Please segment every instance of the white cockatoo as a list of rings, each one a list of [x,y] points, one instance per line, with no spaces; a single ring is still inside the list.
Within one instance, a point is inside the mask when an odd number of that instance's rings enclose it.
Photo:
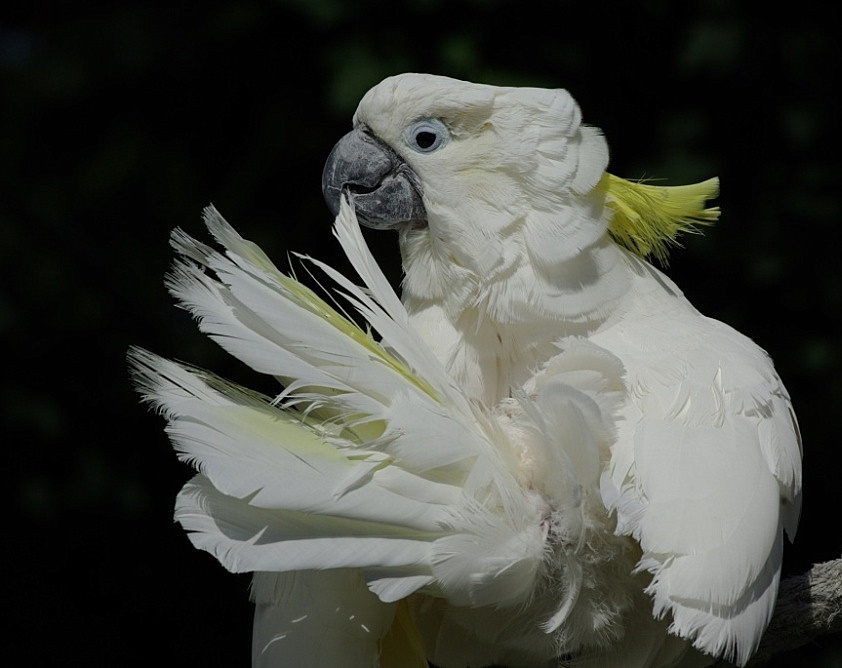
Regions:
[[[224,253],[176,231],[172,241],[180,257],[168,282],[173,294],[198,318],[200,328],[254,370],[280,379],[278,396],[265,396],[137,349],[130,354],[141,391],[168,417],[168,432],[180,456],[201,471],[178,495],[176,517],[196,544],[234,572],[254,572],[254,666],[369,667],[594,666],[623,667],[708,665],[721,656],[743,666],[756,648],[774,609],[785,533],[793,537],[800,512],[801,448],[790,399],[765,352],[740,333],[695,311],[672,281],[647,262],[680,232],[718,217],[704,202],[716,193],[717,181],[673,188],[632,183],[607,174],[608,150],[600,131],[582,124],[579,107],[566,91],[481,85],[417,73],[388,78],[363,96],[350,131],[335,147],[324,170],[323,193],[336,216],[335,234],[363,283],[361,287],[323,263],[307,259],[337,285],[345,307],[366,321],[363,325],[275,266],[209,207],[205,221]],[[398,229],[405,276],[401,301],[392,290],[365,244],[358,225]]]

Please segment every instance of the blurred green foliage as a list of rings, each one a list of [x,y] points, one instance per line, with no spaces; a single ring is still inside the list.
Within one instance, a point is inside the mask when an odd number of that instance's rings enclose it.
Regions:
[[[674,253],[669,271],[700,309],[743,330],[771,352],[794,398],[805,440],[805,504],[801,530],[785,561],[788,574],[842,554],[835,409],[842,403],[842,264],[840,260],[841,169],[835,88],[839,80],[838,9],[832,3],[802,2],[796,7],[705,1],[572,2],[319,0],[211,1],[203,3],[10,3],[0,15],[0,331],[8,357],[0,386],[0,408],[13,514],[7,552],[11,601],[7,634],[33,665],[135,665],[161,659],[204,665],[247,665],[250,628],[247,577],[226,575],[209,556],[195,552],[171,518],[173,495],[190,473],[170,452],[158,418],[143,410],[129,386],[123,355],[133,343],[240,378],[244,371],[198,334],[187,316],[173,308],[161,282],[169,262],[168,231],[177,225],[201,235],[200,210],[210,200],[240,229],[280,260],[289,249],[311,254],[340,265],[319,187],[322,163],[365,90],[385,76],[403,71],[427,71],[488,83],[566,87],[578,98],[587,121],[604,129],[612,149],[612,171],[623,176],[665,177],[671,184],[720,175],[723,216],[719,225]],[[840,639],[825,639],[780,661],[825,667],[842,665]],[[370,241],[397,284],[400,269],[394,237],[376,234]]]

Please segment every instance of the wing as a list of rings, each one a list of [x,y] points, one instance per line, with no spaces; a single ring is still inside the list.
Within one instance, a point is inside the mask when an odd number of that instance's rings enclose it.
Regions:
[[[382,343],[301,284],[278,271],[256,247],[239,237],[213,209],[206,211],[207,226],[228,251],[224,255],[176,231],[173,242],[182,257],[169,279],[170,288],[198,319],[201,329],[256,371],[292,381],[278,397],[263,396],[207,373],[134,349],[130,355],[137,385],[168,420],[167,430],[180,457],[201,472],[179,493],[175,514],[196,546],[211,553],[229,570],[282,573],[347,569],[376,596],[353,592],[363,612],[381,620],[392,608],[377,609],[421,589],[464,603],[507,605],[529,597],[546,548],[540,515],[528,490],[517,484],[515,460],[494,417],[482,413],[455,387],[435,358],[408,325],[405,311],[366,249],[352,213],[344,206],[337,225],[338,237],[367,285],[364,291],[328,267],[320,265],[339,285],[347,301],[382,335]],[[307,638],[303,625],[293,635],[277,632],[289,619],[287,613],[269,610],[264,604],[294,611],[324,599],[321,588],[307,604],[302,603],[302,581],[316,577],[311,574],[278,579],[273,586],[256,585],[258,646],[266,647],[282,638]],[[361,643],[376,653],[377,632]],[[329,590],[335,583],[326,575],[323,585]]]
[[[614,355],[582,339],[570,339],[516,397],[491,411],[467,398],[409,324],[407,314],[365,246],[352,211],[343,205],[334,230],[366,287],[360,288],[327,266],[315,262],[339,287],[344,300],[379,333],[381,341],[298,282],[278,271],[258,248],[238,236],[212,208],[205,213],[208,227],[226,251],[222,254],[176,231],[173,240],[181,257],[168,281],[171,290],[199,320],[199,328],[256,371],[286,380],[286,388],[276,397],[263,396],[205,372],[136,349],[130,353],[137,385],[168,420],[167,430],[179,456],[200,471],[179,493],[175,513],[196,547],[212,553],[228,570],[256,572],[252,594],[256,604],[254,654],[257,665],[282,656],[281,665],[321,665],[343,655],[343,665],[367,667],[380,656],[384,666],[421,664],[419,632],[429,655],[467,661],[546,661],[562,652],[596,649],[621,639],[639,580],[630,573],[638,555],[629,538],[614,535],[614,525],[599,497],[600,473],[608,459],[614,435],[613,417],[622,393],[622,365]],[[326,623],[330,628],[315,653],[311,645]]]
[[[691,640],[697,649],[744,664],[756,648],[773,612],[781,566],[783,528],[793,538],[800,510],[801,447],[791,402],[767,355],[751,341],[725,325],[697,314],[681,297],[648,309],[647,317],[630,319],[596,340],[617,354],[626,365],[630,400],[619,423],[619,436],[604,488],[607,503],[618,510],[619,531],[635,536],[645,552],[638,567],[654,575],[647,592],[653,596],[655,616],[672,615],[671,632]],[[664,276],[658,280],[679,295]]]

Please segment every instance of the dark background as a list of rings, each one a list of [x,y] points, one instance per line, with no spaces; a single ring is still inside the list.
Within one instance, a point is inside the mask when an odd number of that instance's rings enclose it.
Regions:
[[[391,73],[426,71],[488,83],[566,87],[578,98],[587,121],[604,129],[612,149],[611,171],[625,177],[665,177],[670,184],[721,176],[723,217],[716,227],[673,253],[669,271],[699,308],[747,333],[771,353],[795,401],[805,443],[805,500],[800,532],[784,563],[788,575],[841,555],[839,422],[842,399],[842,287],[838,89],[840,64],[838,10],[817,2],[771,4],[656,0],[617,3],[474,1],[280,0],[276,2],[132,3],[7,3],[0,15],[0,330],[5,357],[0,391],[2,442],[12,511],[4,530],[6,636],[30,665],[134,665],[166,660],[194,665],[246,666],[249,657],[251,616],[246,577],[227,574],[209,555],[195,551],[171,518],[174,495],[190,473],[171,453],[159,418],[141,407],[128,382],[124,354],[131,343],[247,381],[252,377],[199,335],[187,315],[173,307],[161,281],[172,257],[166,239],[175,225],[201,236],[200,209],[210,201],[281,264],[288,249],[309,253],[341,266],[320,192],[321,165],[366,89]],[[783,658],[776,665],[842,666],[842,640],[826,638]],[[386,233],[371,237],[375,253],[398,281],[397,239]]]

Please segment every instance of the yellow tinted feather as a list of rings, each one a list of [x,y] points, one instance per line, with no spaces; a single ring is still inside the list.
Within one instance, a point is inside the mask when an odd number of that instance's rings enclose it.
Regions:
[[[694,184],[678,186],[661,186],[623,179],[606,172],[596,187],[606,193],[608,206],[614,211],[609,227],[609,232],[618,243],[641,257],[654,256],[661,264],[666,264],[669,245],[678,245],[677,237],[682,233],[698,231],[698,227],[712,224],[720,217],[719,207],[705,207],[706,201],[718,196],[719,178],[713,178]]]

